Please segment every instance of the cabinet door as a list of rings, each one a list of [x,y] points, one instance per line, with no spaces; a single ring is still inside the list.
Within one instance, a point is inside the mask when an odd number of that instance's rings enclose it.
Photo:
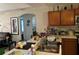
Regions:
[[[56,26],[60,25],[60,12],[58,11],[50,11],[49,10],[48,15],[49,26]]]
[[[61,25],[71,26],[74,25],[75,22],[74,17],[74,10],[63,10],[65,11],[61,11]]]
[[[76,9],[75,10],[75,15],[79,15],[79,8],[78,8]]]
[[[76,55],[77,53],[77,39],[71,38],[63,38],[62,41],[62,55]]]

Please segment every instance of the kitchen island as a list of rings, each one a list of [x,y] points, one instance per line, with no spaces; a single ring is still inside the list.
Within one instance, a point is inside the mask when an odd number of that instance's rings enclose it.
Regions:
[[[69,53],[69,49],[72,49],[70,50],[70,53],[72,55],[71,51],[75,51],[76,49],[75,47],[77,47],[77,44],[76,44],[77,43],[76,40],[77,40],[77,37],[76,36],[69,36],[69,35],[66,35],[66,36],[61,36],[61,35],[52,35],[50,37],[56,37],[56,42],[60,42],[61,43],[61,45],[59,45],[59,53],[45,52],[45,51],[39,51],[39,50],[37,50],[40,46],[43,39],[46,39],[46,37],[39,38],[39,40],[33,40],[33,39],[31,39],[27,41],[28,43],[36,43],[34,45],[35,46],[35,52],[37,53],[35,55],[62,55],[62,54],[64,55],[64,54],[68,54]],[[4,55],[30,55],[28,54],[29,50],[24,50],[24,49],[16,49],[16,48],[13,49],[8,52],[5,53]],[[67,53],[65,53],[65,50]],[[76,52],[74,52],[76,54]],[[70,48],[67,47],[70,47]],[[74,47],[72,48],[72,47]],[[67,44],[68,44],[68,45]],[[66,50],[67,50],[67,51]]]
[[[36,43],[34,44],[36,52],[35,50],[35,52],[36,54],[34,55],[61,55],[61,47],[60,45],[59,52],[60,53],[54,53],[42,51],[37,51],[37,47],[38,49],[41,44],[42,40],[46,38],[47,37],[41,37],[43,38],[39,38],[39,40],[34,40],[32,39],[27,41],[27,43]],[[29,55],[29,49],[27,50],[21,49],[17,49],[15,48],[5,53],[4,55]]]
[[[15,48],[11,50],[10,51],[5,53],[4,55],[30,55],[28,51],[28,50],[16,49]],[[60,54],[56,53],[52,53],[46,52],[36,51],[36,54],[34,55],[62,55],[59,53]]]

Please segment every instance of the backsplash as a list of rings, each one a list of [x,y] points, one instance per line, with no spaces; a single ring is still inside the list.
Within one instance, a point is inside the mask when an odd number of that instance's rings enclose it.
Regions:
[[[75,31],[79,31],[79,28],[76,26],[53,26],[48,28],[48,32],[49,34],[58,35],[75,35]]]
[[[52,29],[51,28],[62,30],[79,30],[79,27],[75,26],[52,26],[48,28]]]

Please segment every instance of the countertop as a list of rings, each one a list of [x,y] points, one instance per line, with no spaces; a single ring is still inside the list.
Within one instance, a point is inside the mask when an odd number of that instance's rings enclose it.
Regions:
[[[66,35],[68,36],[59,36],[62,38],[72,38],[77,39],[77,37],[76,36],[72,36]]]
[[[28,50],[18,49],[15,48],[5,53],[4,55],[27,55],[28,54]]]
[[[56,38],[56,42],[62,42],[62,38],[68,38],[77,39],[77,37],[73,35],[72,36],[70,35],[51,35],[48,37],[55,37]]]
[[[30,55],[28,51],[28,50],[16,49],[15,48],[11,50],[10,51],[5,53],[4,55]],[[60,53],[52,53],[46,52],[36,51],[36,54],[34,55],[61,55],[61,50]]]
[[[78,38],[74,35],[50,35],[53,36],[63,39],[61,38],[72,38],[76,39]]]

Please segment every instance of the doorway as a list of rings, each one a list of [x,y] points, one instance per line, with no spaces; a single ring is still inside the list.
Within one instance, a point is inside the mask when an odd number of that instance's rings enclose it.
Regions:
[[[36,19],[35,15],[31,14],[25,14],[21,16],[20,19],[20,26],[21,34],[21,38],[22,40],[26,40],[26,41],[32,38],[30,37],[32,36],[34,31],[36,31]]]

